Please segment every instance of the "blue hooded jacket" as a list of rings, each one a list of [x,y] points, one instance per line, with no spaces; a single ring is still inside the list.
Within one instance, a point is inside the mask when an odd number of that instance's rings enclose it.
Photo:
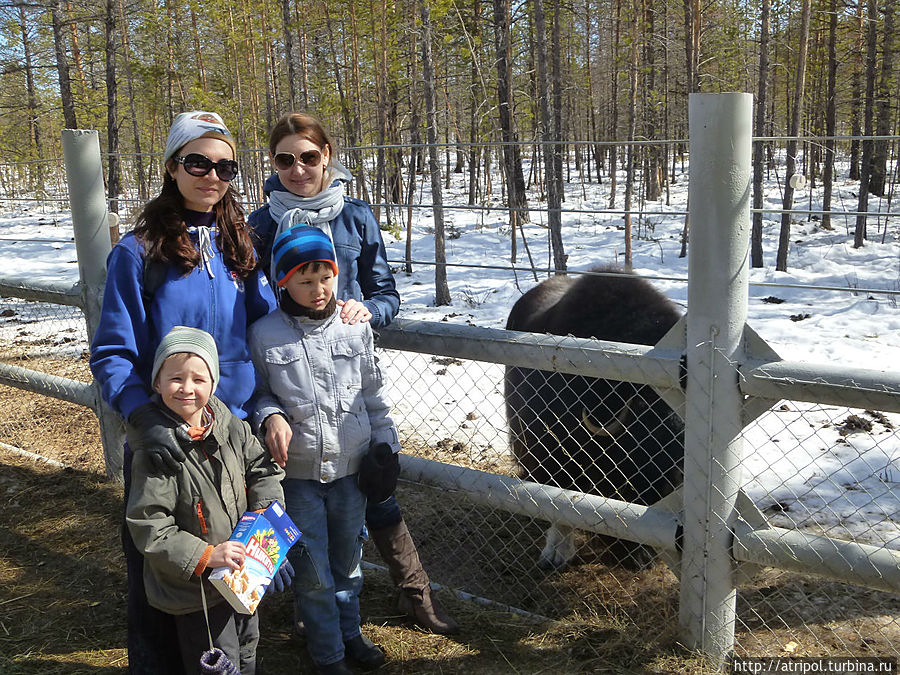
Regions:
[[[400,302],[393,275],[387,262],[385,248],[380,230],[369,205],[363,201],[344,195],[345,204],[340,213],[330,222],[332,239],[334,243],[339,271],[336,298],[340,300],[356,299],[363,302],[372,314],[370,322],[374,329],[388,325],[397,314]],[[277,224],[269,214],[269,205],[266,204],[252,213],[248,218],[262,270],[269,274],[272,248],[277,228]],[[267,196],[274,191],[286,191],[276,174],[269,177],[264,184],[264,191]]]
[[[144,273],[143,246],[132,233],[128,233],[114,247],[107,260],[107,278],[99,324],[91,346],[90,368],[101,389],[103,399],[126,420],[136,407],[150,401],[152,393],[150,379],[154,355],[160,341],[174,326],[181,325],[199,328],[211,334],[217,344],[220,362],[220,379],[216,394],[238,418],[246,418],[249,410],[248,402],[255,388],[256,378],[247,341],[247,327],[277,307],[274,294],[263,273],[257,269],[244,279],[237,278],[227,267],[213,237],[211,266],[213,278],[201,263],[184,276],[176,266],[167,266],[165,277],[146,306],[143,296]]]

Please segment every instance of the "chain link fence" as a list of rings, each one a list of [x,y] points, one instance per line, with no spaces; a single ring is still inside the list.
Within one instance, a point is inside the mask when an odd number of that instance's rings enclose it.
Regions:
[[[51,391],[50,395],[67,399],[73,397],[72,382],[91,383],[86,325],[82,311],[74,306],[34,301],[3,295],[0,299],[0,365],[4,370],[0,386],[0,442],[43,456],[96,471],[103,472],[103,452],[100,446],[97,419],[92,409],[67,401],[31,393],[42,389]]]
[[[642,612],[657,611],[660,595],[677,604],[677,577],[657,550],[586,532],[556,531],[555,559],[545,551],[547,521],[488,508],[461,493],[430,487],[404,492],[403,502],[427,564],[438,581],[544,616],[563,619],[586,608],[586,597],[600,603],[590,609],[616,614],[621,621],[647,621]],[[890,548],[897,547],[898,488],[898,415],[782,400],[747,426],[743,434],[742,489],[772,527]],[[808,575],[744,564],[737,599],[737,651],[745,655],[900,655],[900,598],[894,593],[848,585]],[[506,429],[503,390],[504,368],[497,364],[389,350],[382,355],[394,391],[416,405],[413,417],[409,402],[394,407],[406,453],[491,473],[521,475],[510,451],[518,436]],[[547,484],[649,504],[674,488],[679,463],[665,447],[652,454],[645,443],[630,457],[628,473],[623,464],[611,465],[606,457],[581,452],[590,442],[584,434],[603,433],[597,419],[613,419],[604,432],[615,433],[616,419],[626,423],[630,439],[659,435],[680,447],[679,423],[673,421],[673,412],[627,383],[602,383],[605,395],[599,409],[587,410],[580,399],[554,416],[560,423],[547,426],[537,447],[550,451],[572,442],[577,449],[563,463],[556,458],[535,464],[527,477],[543,476]],[[532,374],[561,394],[545,411],[571,391],[598,385],[588,378],[532,370]],[[527,382],[517,393],[533,397],[535,387]],[[628,402],[630,419],[623,417],[621,403]],[[637,483],[663,477],[654,485]],[[550,572],[565,561],[564,572]]]
[[[666,616],[677,623],[678,579],[658,551],[585,531],[557,530],[553,554],[545,554],[548,520],[489,507],[461,491],[403,481],[399,498],[427,569],[438,583],[532,614],[565,621],[584,613],[598,612],[638,626]],[[743,489],[771,526],[895,549],[898,535],[898,415],[783,400],[744,429]],[[522,474],[511,452],[518,436],[509,433],[505,408],[503,364],[383,348],[380,354],[394,397],[393,416],[400,429],[405,454],[504,477]],[[767,567],[751,569],[737,593],[737,653],[752,655],[900,655],[900,601],[898,595]],[[548,451],[571,443],[587,447],[586,434],[607,438],[626,425],[628,437],[647,437],[664,430],[671,442],[680,442],[670,409],[647,401],[630,383],[612,383],[599,406],[588,410],[583,391],[597,383],[582,376],[530,371],[534,378],[518,389],[537,411],[535,385],[546,385],[560,396],[539,408],[554,409],[554,420],[537,446]],[[55,375],[89,382],[83,317],[77,308],[5,298],[0,301],[0,361]],[[66,459],[78,463],[102,457],[92,411],[67,403],[27,395],[21,390],[5,386],[0,391],[5,412],[0,423],[1,441],[41,454],[55,432],[73,449]],[[549,460],[535,464],[527,478],[545,477],[544,483],[649,504],[676,485],[668,479],[649,495],[636,487],[633,478],[672,473],[672,453],[646,453],[641,461],[631,457],[633,474],[577,451],[565,462]],[[610,483],[622,484],[618,494],[610,494]]]
[[[679,531],[646,537],[641,522],[681,510],[680,474],[698,471],[736,476],[734,491],[719,496],[733,500],[737,514],[756,531],[768,532],[769,565],[740,562],[734,626],[737,654],[752,656],[900,655],[900,600],[893,590],[878,590],[870,581],[898,547],[896,522],[900,516],[900,451],[896,431],[900,415],[871,408],[793,401],[747,399],[736,467],[713,460],[713,466],[683,465],[685,405],[645,384],[658,377],[656,364],[635,348],[633,381],[597,380],[578,374],[578,368],[592,366],[598,355],[586,352],[563,373],[527,369],[522,362],[509,367],[489,359],[382,347],[379,352],[393,391],[393,413],[414,477],[425,459],[442,462],[448,481],[404,480],[399,491],[400,501],[426,568],[436,582],[523,612],[571,623],[598,616],[650,632],[677,629],[679,618]],[[78,308],[0,297],[0,363],[89,383],[85,321]],[[2,441],[40,454],[51,432],[71,451],[60,458],[84,464],[102,459],[96,422],[90,409],[24,394],[22,389],[0,386]],[[496,498],[517,501],[516,508],[499,508],[487,492],[496,487],[515,487],[519,476],[538,486]],[[636,541],[572,528],[573,516],[564,506],[580,509],[581,521],[615,534],[630,533]],[[797,571],[817,558],[823,575],[845,579],[859,572],[858,586]],[[503,347],[505,364],[528,359],[513,339]],[[736,533],[736,546],[746,540],[732,517],[711,514]],[[785,570],[774,567],[780,555],[795,556],[797,564]],[[603,506],[565,490],[610,498]],[[741,383],[744,375],[734,363],[725,375]],[[797,547],[798,537],[807,537],[815,546]],[[464,490],[463,485],[487,485],[481,492]],[[622,502],[660,509],[627,509]],[[895,577],[885,576],[882,586],[890,587]],[[553,361],[551,344],[543,361]],[[872,383],[859,381],[860,391]]]
[[[898,549],[900,485],[897,481],[900,443],[897,431],[900,416],[893,413],[784,400],[744,429],[743,487],[770,526],[788,531],[877,547],[851,559],[841,555],[833,545],[816,551],[822,575],[835,564],[861,574],[874,565],[878,548]],[[756,572],[739,591],[737,641],[747,654],[896,656],[900,650],[900,598],[896,593],[840,583],[767,567]],[[789,537],[779,535],[772,544],[773,550]]]

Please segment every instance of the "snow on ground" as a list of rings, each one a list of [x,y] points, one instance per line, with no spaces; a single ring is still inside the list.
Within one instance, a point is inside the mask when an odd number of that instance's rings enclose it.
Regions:
[[[764,268],[750,270],[749,323],[783,359],[869,368],[900,368],[900,312],[895,292],[900,291],[900,209],[873,197],[869,210],[894,213],[890,218],[869,218],[869,239],[863,248],[853,249],[854,216],[833,216],[830,231],[800,213],[794,216],[787,272],[774,271],[780,214],[764,215]],[[900,415],[874,416],[863,411],[784,401],[746,428],[744,486],[757,505],[781,526],[801,526],[832,535],[900,546],[900,444],[894,427],[900,425]],[[403,303],[400,317],[502,328],[511,305],[536,282],[530,271],[510,269],[510,229],[505,211],[444,210],[447,262],[461,265],[446,268],[453,305],[434,307],[434,266],[416,263],[410,276],[402,272],[405,242],[384,234]],[[395,417],[404,432],[432,443],[459,443],[467,461],[497,460],[506,453],[501,366],[387,351],[383,358],[393,391]],[[45,241],[72,238],[71,220],[67,213],[35,213],[0,201],[0,281],[7,283],[38,279],[77,280],[74,244]],[[687,303],[687,260],[679,257],[688,176],[679,170],[668,201],[644,204],[646,215],[634,218],[633,265],[685,310]],[[599,263],[621,263],[624,250],[623,217],[619,214],[565,213],[564,240],[570,271],[581,271]],[[0,340],[59,340],[70,352],[81,353],[84,343],[71,344],[71,325],[66,333],[39,311],[4,298],[0,310],[15,305],[16,316],[0,316]],[[608,181],[583,185],[573,173],[563,206],[580,211],[608,208]],[[432,209],[415,209],[412,233],[412,259],[426,264],[434,255]],[[535,210],[524,230],[536,268],[551,266],[545,213]],[[856,210],[856,182],[837,181],[833,209]],[[454,174],[444,196],[446,204],[466,204],[466,174]],[[795,195],[797,209],[820,209],[820,191],[808,189]],[[782,206],[775,175],[767,183],[766,210]],[[872,427],[855,431],[845,423],[852,414]],[[519,239],[517,267],[528,267],[528,255]],[[481,202],[486,206],[503,207],[498,194]],[[537,210],[543,206],[532,189],[529,204]],[[421,201],[430,202],[428,186],[423,184]],[[838,167],[838,175],[846,176],[846,167]],[[616,205],[623,205],[620,186]]]

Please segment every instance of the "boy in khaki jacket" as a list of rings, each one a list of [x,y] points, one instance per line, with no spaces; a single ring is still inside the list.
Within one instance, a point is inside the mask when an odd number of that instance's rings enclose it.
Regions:
[[[246,554],[242,543],[228,540],[244,511],[264,509],[276,500],[284,503],[281,482],[283,472],[253,435],[248,424],[234,416],[224,404],[213,396],[219,375],[218,357],[215,342],[207,332],[177,325],[163,338],[155,355],[152,373],[153,388],[159,396],[153,399],[165,413],[182,426],[186,459],[175,473],[159,473],[151,463],[147,451],[136,452],[132,469],[132,485],[127,510],[127,524],[137,547],[145,557],[144,576],[148,604],[175,617],[181,655],[186,672],[197,672],[202,654],[208,648],[207,625],[202,604],[200,583],[204,585],[212,641],[246,675],[254,674],[256,650],[259,638],[258,615],[237,614],[207,579],[210,569],[226,565],[234,571],[242,566]],[[293,571],[286,562],[273,582],[278,589],[290,581]]]

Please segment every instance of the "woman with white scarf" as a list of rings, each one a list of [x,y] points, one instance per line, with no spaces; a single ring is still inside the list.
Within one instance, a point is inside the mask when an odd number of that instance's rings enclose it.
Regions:
[[[351,180],[351,175],[338,160],[335,142],[317,119],[307,114],[291,113],[281,118],[271,131],[269,141],[269,160],[277,172],[264,183],[269,202],[251,214],[247,222],[252,230],[262,268],[271,279],[271,254],[273,243],[280,233],[298,223],[313,225],[327,233],[334,244],[339,272],[335,292],[343,321],[352,323],[369,321],[375,329],[389,324],[399,310],[400,298],[388,263],[380,229],[368,204],[344,194],[344,185]],[[398,591],[396,605],[419,625],[436,633],[453,633],[458,626],[432,595],[428,576],[424,570],[395,498],[391,497],[383,502],[366,506],[366,522],[370,535],[386,564]],[[291,433],[287,421],[274,414],[264,422],[266,445],[277,462],[285,462]]]

